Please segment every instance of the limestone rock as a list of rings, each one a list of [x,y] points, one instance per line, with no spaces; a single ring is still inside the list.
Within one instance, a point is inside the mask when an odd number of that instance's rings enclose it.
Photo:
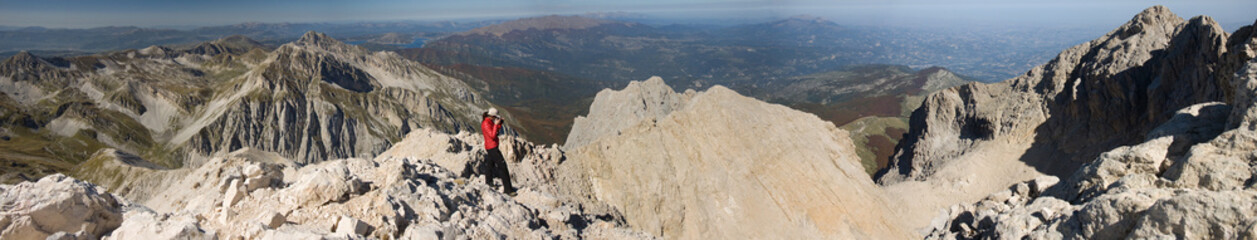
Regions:
[[[129,239],[180,240],[203,239],[216,239],[215,233],[211,232],[207,232],[199,226],[198,220],[190,216],[182,215],[160,214],[147,209],[134,209],[127,211],[124,215],[124,220],[120,226],[102,239],[115,239],[122,240]]]
[[[286,221],[285,217],[282,213],[271,211],[273,212],[268,212],[264,213],[258,217],[258,221],[263,224],[269,228],[273,229],[282,226]]]
[[[343,216],[339,218],[335,227],[335,232],[338,233],[348,234],[365,235],[369,232],[370,226],[363,222],[351,217]]]
[[[519,199],[501,193],[492,186],[460,177],[429,158],[472,155],[472,161],[483,161],[483,150],[476,148],[448,148],[449,139],[472,142],[472,134],[415,133],[434,135],[406,139],[386,156],[370,159],[355,158],[332,160],[304,166],[285,159],[274,153],[245,149],[208,160],[196,168],[154,169],[116,186],[121,189],[137,189],[129,193],[150,193],[155,195],[133,205],[105,193],[103,188],[56,174],[39,182],[0,186],[5,200],[23,202],[49,189],[89,196],[73,198],[65,193],[66,200],[96,202],[107,196],[109,211],[78,217],[100,206],[78,210],[63,206],[57,213],[75,214],[58,220],[74,226],[54,229],[45,224],[38,228],[30,227],[32,221],[44,224],[48,211],[6,210],[0,219],[7,238],[41,238],[54,234],[61,238],[93,238],[102,236],[113,239],[149,238],[166,239],[298,239],[315,238],[350,239],[387,239],[408,238],[481,239],[485,238],[572,239],[591,237],[607,239],[653,239],[650,235],[628,229],[622,216],[612,207],[593,198],[587,185],[574,184],[588,178],[557,168],[574,168],[560,163],[566,157],[555,147],[538,146],[516,138],[505,138],[502,144],[511,145],[511,164],[521,188]],[[441,152],[416,151],[408,153],[397,148],[418,146],[404,141],[426,142],[440,138]],[[27,206],[22,204],[6,202],[6,206]],[[254,181],[268,184],[250,186]],[[78,186],[78,191],[62,185]]]
[[[223,200],[223,209],[229,209],[243,198],[246,194],[245,189],[242,188],[242,184],[239,179],[233,179],[224,193],[225,197]]]
[[[1257,218],[1257,192],[1251,191],[1190,191],[1158,202],[1149,208],[1142,218],[1138,218],[1138,227],[1134,228],[1128,237],[1141,239],[1160,238],[1201,239],[1237,239],[1244,238],[1246,233],[1251,238],[1253,220]]]
[[[42,239],[58,232],[74,233],[82,231],[90,237],[102,236],[119,227],[123,221],[121,208],[125,203],[98,186],[59,174],[53,174],[45,177],[36,182],[25,182],[3,188],[0,192],[0,206],[5,206],[0,211],[0,238],[9,239]]]
[[[466,176],[474,170],[474,166],[479,166],[475,159],[483,159],[484,151],[475,151],[483,148],[483,139],[477,135],[470,132],[464,132],[457,135],[451,135],[428,129],[419,129],[407,135],[402,141],[380,154],[382,156],[402,157],[407,156],[420,156],[431,159],[439,165],[461,176]]]
[[[656,87],[661,93],[642,94],[642,87],[651,85],[652,80],[622,90],[600,92],[585,121],[600,126],[615,126],[610,128],[585,127],[578,122],[569,139],[585,139],[566,147],[569,160],[585,168],[596,197],[620,209],[632,228],[668,238],[881,238],[892,239],[909,238],[913,235],[898,222],[897,213],[885,204],[887,200],[854,159],[856,155],[847,133],[813,115],[752,99],[720,86],[682,97],[663,86]],[[642,99],[671,100],[664,102],[646,101],[644,107]],[[640,95],[677,96],[649,98]]]
[[[406,229],[403,235],[402,235],[397,239],[410,240],[419,240],[436,239],[440,239],[440,235],[441,231],[439,226],[434,226],[428,225],[422,226],[416,225],[412,225]]]
[[[572,129],[563,147],[567,150],[577,149],[601,137],[620,135],[621,131],[645,121],[651,122],[660,120],[672,112],[680,108],[691,96],[677,93],[664,82],[662,78],[656,76],[643,81],[634,81],[620,91],[605,89],[597,94],[594,101],[591,105],[589,115],[575,118]]]

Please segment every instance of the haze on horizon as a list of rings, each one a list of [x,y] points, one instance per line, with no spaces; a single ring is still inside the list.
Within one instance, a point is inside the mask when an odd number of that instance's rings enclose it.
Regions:
[[[682,21],[698,19],[775,18],[804,14],[822,17],[841,24],[883,26],[963,27],[968,26],[1052,26],[1065,27],[1110,26],[1128,20],[1131,15],[1153,5],[1166,5],[1184,18],[1200,15],[1209,15],[1229,29],[1251,23],[1257,10],[1257,1],[1245,0],[1167,1],[1125,0],[1109,1],[1067,0],[1050,2],[1034,1],[964,0],[943,2],[924,0],[875,1],[871,0],[783,0],[722,1],[710,0],[647,0],[630,2],[605,0],[541,0],[521,1],[499,0],[435,1],[372,0],[350,2],[326,0],[285,0],[263,1],[230,0],[218,1],[190,1],[136,0],[108,1],[78,0],[48,1],[0,0],[0,25],[21,27],[84,28],[111,26],[167,27],[174,26],[209,26],[256,22],[274,23],[420,21],[504,19],[553,14],[578,14],[594,12],[628,12],[652,18]]]

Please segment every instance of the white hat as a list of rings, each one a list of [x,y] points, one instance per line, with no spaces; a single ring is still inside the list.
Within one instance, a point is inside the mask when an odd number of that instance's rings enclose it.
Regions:
[[[498,116],[498,110],[495,108],[490,108],[488,111],[488,115],[494,116]]]

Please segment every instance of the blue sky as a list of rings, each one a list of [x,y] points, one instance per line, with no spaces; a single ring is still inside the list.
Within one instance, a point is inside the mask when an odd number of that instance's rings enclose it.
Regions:
[[[72,28],[110,26],[199,26],[232,24],[246,22],[340,22],[418,20],[423,21],[507,18],[553,14],[571,14],[620,11],[645,14],[656,18],[767,18],[806,14],[825,17],[841,24],[866,25],[1049,25],[1053,26],[1095,24],[1111,27],[1127,20],[1138,11],[1153,5],[1166,5],[1182,17],[1208,14],[1224,24],[1251,24],[1257,17],[1257,0],[1158,1],[1148,0],[1122,0],[1110,1],[1076,0],[1043,1],[1035,0],[968,0],[948,1],[926,0],[768,0],[746,1],[680,0],[645,0],[633,1],[615,0],[455,0],[433,1],[367,0],[355,1],[309,0],[233,0],[211,1],[145,0],[104,1],[100,0],[0,0],[0,25],[19,26],[68,27]]]

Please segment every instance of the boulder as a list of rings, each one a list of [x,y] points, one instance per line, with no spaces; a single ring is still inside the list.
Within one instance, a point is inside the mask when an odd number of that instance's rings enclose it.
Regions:
[[[241,183],[240,179],[233,179],[226,190],[224,194],[224,198],[222,204],[222,209],[229,209],[238,202],[243,199],[246,194],[245,190],[242,183]]]
[[[344,233],[360,235],[365,235],[369,232],[370,226],[366,224],[366,223],[354,218],[346,216],[340,217],[335,226],[335,233]]]
[[[269,228],[273,229],[281,226],[287,221],[284,215],[278,212],[270,211],[271,212],[266,212],[259,216],[258,215],[257,221],[261,223]]]
[[[0,239],[42,239],[59,232],[76,233],[81,231],[89,237],[102,236],[119,227],[123,221],[121,207],[126,203],[115,196],[106,192],[104,188],[60,174],[48,175],[35,182],[25,182],[4,188],[0,193],[0,206],[5,206],[0,211]]]

